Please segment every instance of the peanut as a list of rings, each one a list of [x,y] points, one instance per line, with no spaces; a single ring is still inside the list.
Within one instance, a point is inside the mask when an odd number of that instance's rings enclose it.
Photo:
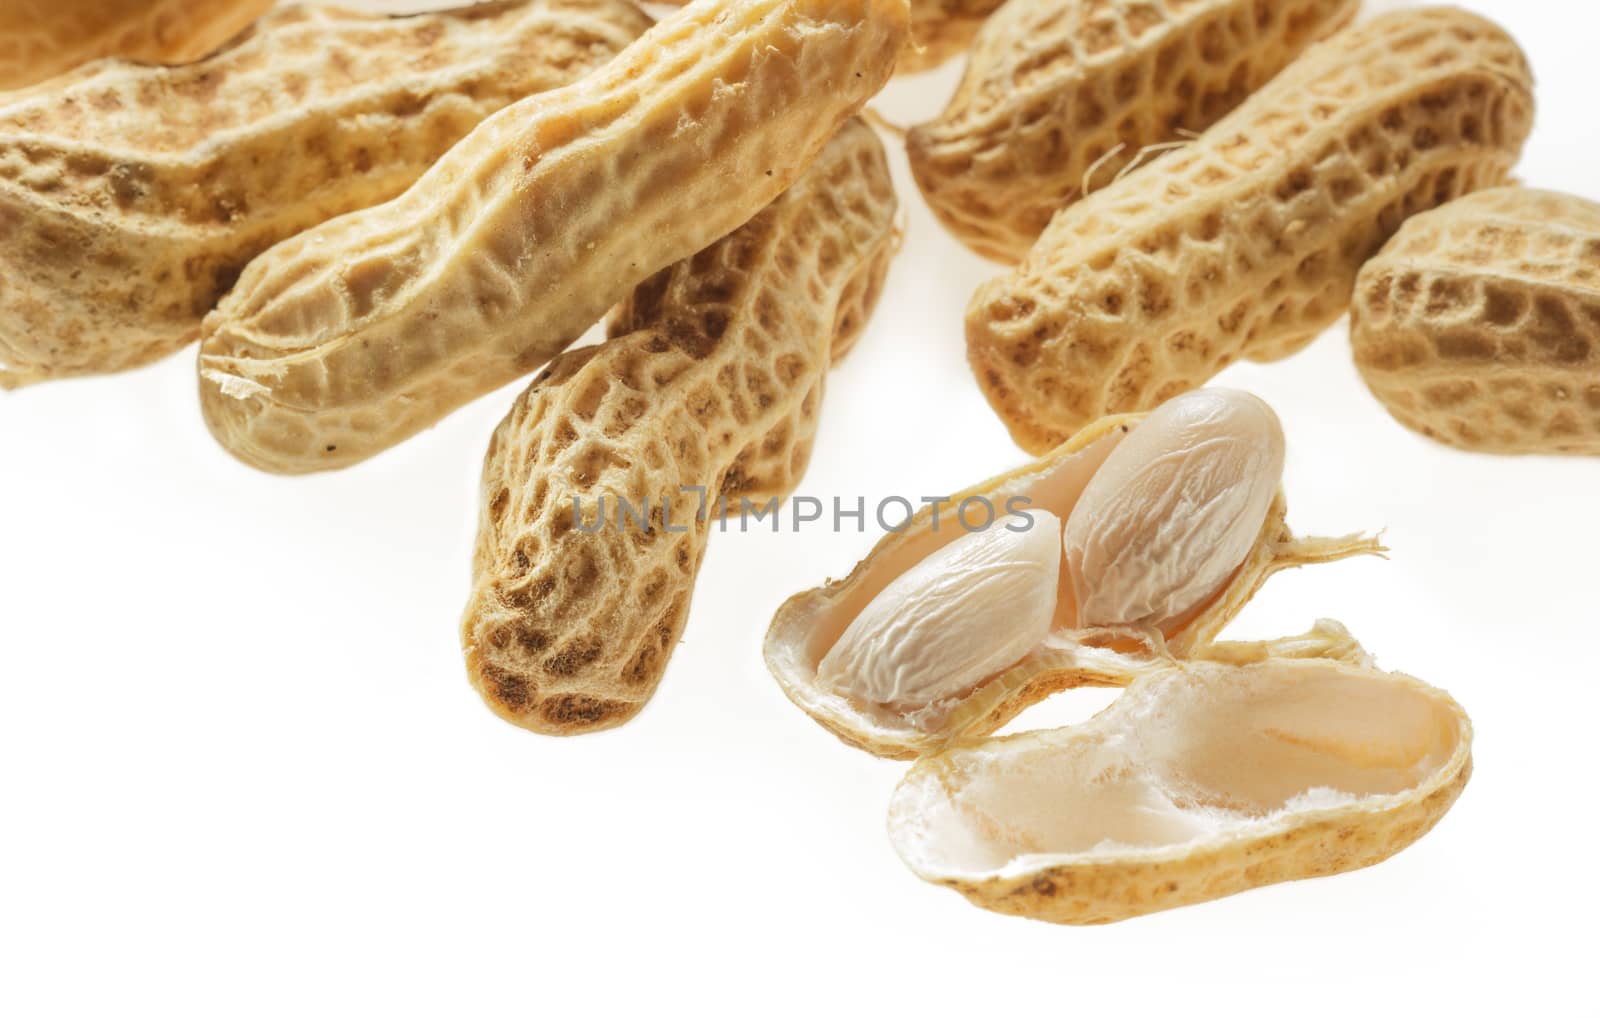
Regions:
[[[1236,390],[1206,389],[1174,398],[1150,414],[1120,443],[1086,485],[1065,527],[1064,542],[1080,627],[1144,625],[1168,629],[1215,596],[1247,556],[1266,519],[1283,474],[1285,450],[1282,429],[1272,409],[1257,397]]]
[[[818,665],[817,680],[840,693],[903,710],[917,710],[966,692],[976,683],[1024,657],[1048,636],[1054,618],[1061,560],[1061,520],[1046,510],[1022,514],[1028,525],[1010,521],[967,534],[941,548],[898,577],[860,612]]]
[[[651,696],[682,633],[715,506],[700,507],[690,486],[733,500],[756,491],[787,496],[808,464],[826,369],[841,337],[860,331],[895,245],[895,199],[882,146],[865,124],[850,120],[788,191],[735,233],[641,284],[611,326],[633,331],[557,358],[522,395],[497,430],[486,457],[472,596],[462,626],[470,679],[494,711],[515,724],[549,734],[572,734],[614,726],[632,717]],[[652,514],[649,528],[617,522],[619,498]]]
[[[272,0],[7,0],[0,8],[0,90],[24,88],[101,57],[114,56],[150,63],[178,64],[201,58],[223,44],[274,5]]]
[[[1321,42],[1198,140],[1146,172],[1133,173],[1059,212],[1018,269],[979,288],[966,318],[969,358],[982,389],[1020,445],[1045,450],[1100,414],[1152,407],[1205,381],[1240,355],[1265,362],[1299,350],[1346,310],[1359,268],[1410,215],[1506,178],[1532,125],[1532,81],[1523,55],[1509,35],[1482,18],[1458,10],[1439,8],[1393,13]]]
[[[977,253],[1007,263],[1019,262],[1059,209],[1082,196],[1084,188],[1104,185],[1145,157],[1147,151],[1209,127],[1272,78],[1313,41],[1351,20],[1360,0],[1200,0],[1011,0],[982,26],[958,91],[940,118],[912,129],[906,141],[913,174],[931,208],[954,234]]]
[[[1216,637],[1275,571],[1383,550],[1365,538],[1296,539],[1285,525],[1285,499],[1274,493],[1283,469],[1282,435],[1271,409],[1245,393],[1210,391],[1189,395],[1145,417],[1131,415],[1101,419],[1037,462],[954,495],[941,508],[930,505],[899,532],[887,534],[847,578],[794,596],[776,612],[763,648],[769,669],[790,699],[841,740],[879,756],[913,757],[998,730],[1029,706],[1060,690],[1080,686],[1126,686],[1154,660],[1212,657]],[[1034,544],[1042,535],[964,534],[962,505],[984,502],[1001,522],[1022,511],[1050,524],[1049,554]],[[1320,657],[1331,641],[1318,636],[1308,654]],[[1042,578],[1053,567],[1053,589]],[[1043,631],[1037,620],[1049,608]]]
[[[135,367],[170,353],[197,337],[202,320],[253,257],[281,240],[335,216],[394,198],[484,117],[524,96],[572,82],[644,33],[651,21],[625,0],[528,0],[397,19],[296,6],[273,12],[233,46],[200,63],[176,69],[106,61],[0,103],[0,225],[0,298],[0,387]]]
[[[1272,883],[1334,874],[1378,863],[1423,837],[1453,805],[1471,775],[1471,722],[1452,697],[1415,679],[1346,660],[1279,660],[1242,666],[1193,662],[1151,669],[1096,718],[1076,727],[984,740],[919,761],[902,779],[889,805],[889,836],[904,862],[922,879],[955,889],[984,909],[1058,923],[1106,923],[1221,897]]]
[[[205,325],[200,360],[202,408],[215,437],[241,460],[266,470],[294,473],[348,466],[408,438],[470,400],[533,370],[561,351],[644,278],[737,228],[784,190],[846,119],[886,82],[906,32],[906,0],[698,0],[664,20],[605,67],[574,85],[525,100],[486,121],[401,197],[304,233],[259,257]]]
[[[1568,453],[1600,455],[1600,205],[1565,194],[1505,187],[1475,194],[1409,220],[1384,250],[1361,270],[1352,311],[1351,339],[1357,366],[1374,394],[1399,422],[1423,434],[1466,450],[1499,453]]]
[[[1264,524],[1282,476],[1284,439],[1275,414],[1257,397],[1231,390],[1204,390],[1175,398],[1146,417],[1112,450],[1081,491],[1066,524],[1046,509],[1026,513],[1031,526],[1009,523],[958,537],[895,578],[856,615],[817,666],[817,681],[836,692],[910,714],[964,694],[1043,644],[1056,622],[1063,547],[1075,602],[1076,628],[1147,626],[1159,630],[1176,629],[1221,590],[1247,557]]]

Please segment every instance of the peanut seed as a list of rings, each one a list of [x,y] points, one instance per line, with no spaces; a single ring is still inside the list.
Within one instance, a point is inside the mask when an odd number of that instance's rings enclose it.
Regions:
[[[1221,590],[1255,544],[1281,480],[1285,454],[1284,438],[1276,414],[1258,397],[1234,390],[1206,389],[1176,397],[1159,407],[1133,429],[1090,480],[1068,519],[1063,541],[1081,627],[1148,624],[1161,629],[1181,621]]]
[[[843,693],[870,702],[916,709],[953,697],[1024,656],[1047,636],[1054,616],[1061,558],[1059,517],[1043,509],[1022,513],[1032,525],[1019,532],[1020,521],[1001,522],[953,540],[895,579],[859,613],[818,666],[818,681]]]

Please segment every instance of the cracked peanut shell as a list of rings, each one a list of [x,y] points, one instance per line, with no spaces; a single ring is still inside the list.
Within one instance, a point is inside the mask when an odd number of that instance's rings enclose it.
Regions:
[[[1054,626],[1044,642],[1013,663],[949,699],[915,708],[866,702],[819,681],[818,667],[857,616],[894,580],[966,532],[952,516],[967,499],[981,499],[1000,513],[1027,498],[1026,508],[1044,510],[1068,520],[1090,480],[1144,415],[1123,415],[1099,420],[1041,459],[952,496],[941,510],[946,514],[937,528],[933,523],[934,505],[921,510],[902,531],[887,533],[847,577],[792,597],[777,610],[765,638],[764,653],[769,670],[790,700],[843,742],[878,756],[907,759],[938,751],[957,742],[994,733],[1030,706],[1059,691],[1082,686],[1122,687],[1134,680],[1152,659],[1165,655],[1181,659],[1206,656],[1218,633],[1236,616],[1272,574],[1280,570],[1383,551],[1377,541],[1360,537],[1297,539],[1287,527],[1284,494],[1276,495],[1254,542],[1220,591],[1182,617],[1149,632],[1077,628],[1074,578],[1067,567],[1060,570]],[[1298,652],[1322,654],[1324,641],[1315,640]]]
[[[1362,660],[1268,658],[1249,665],[1193,662],[1150,668],[1104,712],[1082,725],[982,741],[921,760],[903,777],[892,798],[887,821],[892,842],[905,863],[922,879],[957,890],[983,909],[1059,923],[1105,923],[1214,899],[1273,883],[1334,874],[1381,862],[1427,833],[1453,804],[1471,776],[1471,729],[1467,715],[1449,695],[1408,676],[1381,672]]]

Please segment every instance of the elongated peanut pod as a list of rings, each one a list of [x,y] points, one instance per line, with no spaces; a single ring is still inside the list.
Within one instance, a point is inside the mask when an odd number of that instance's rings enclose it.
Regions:
[[[1152,412],[1117,446],[1085,487],[1065,526],[1064,549],[1076,596],[1079,626],[1147,625],[1164,629],[1184,619],[1217,594],[1228,582],[1254,546],[1281,482],[1286,444],[1276,413],[1258,397],[1236,390],[1206,389],[1176,397]]]
[[[1050,634],[1061,562],[1061,519],[1044,509],[1018,514],[1023,522],[1005,521],[956,539],[895,579],[864,608],[818,665],[817,681],[835,690],[869,702],[915,710],[959,694],[1025,656]]]
[[[601,345],[561,355],[521,397],[495,433],[483,471],[483,507],[462,638],[471,680],[493,710],[516,725],[551,734],[573,734],[611,727],[632,717],[651,696],[681,635],[719,494],[733,501],[753,488],[786,495],[804,471],[837,328],[859,328],[859,317],[840,318],[840,302],[866,279],[879,279],[895,247],[895,199],[882,146],[865,124],[850,120],[793,187],[735,233],[639,286],[622,317],[637,329]],[[652,520],[647,530],[620,510],[623,499]],[[696,488],[713,504],[701,507]]]
[[[108,61],[0,100],[0,387],[133,368],[168,354],[197,338],[202,320],[256,255],[286,238],[341,214],[392,199],[485,117],[527,95],[570,83],[611,58],[648,29],[651,20],[626,0],[521,0],[396,19],[311,7],[289,7],[268,15],[234,45],[199,63],[175,69]]]
[[[1355,361],[1372,392],[1399,422],[1429,437],[1467,450],[1509,454],[1548,453],[1600,455],[1600,204],[1564,194],[1516,187],[1476,193],[1410,220],[1383,251],[1361,270],[1352,311],[1351,338]]]
[[[195,60],[213,51],[273,6],[274,0],[6,0],[0,7],[0,90],[23,88],[102,57],[112,56],[159,64],[175,64]]]
[[[1314,41],[1349,22],[1360,0],[1110,0],[1010,0],[981,27],[959,89],[941,116],[908,132],[907,149],[913,174],[934,212],[959,239],[980,254],[1008,263],[1020,261],[1059,208],[1083,196],[1083,189],[1103,187],[1138,160],[1150,158],[1150,147],[1180,142],[1214,123],[1260,88]]]
[[[402,441],[461,405],[546,363],[654,271],[700,250],[746,221],[787,187],[847,118],[886,82],[906,30],[906,0],[699,0],[664,20],[607,66],[571,86],[525,100],[483,123],[401,198],[304,233],[261,256],[205,326],[200,363],[202,407],[215,437],[240,459],[264,469],[292,474],[349,465]]]
[[[1197,141],[1145,172],[1131,174],[1059,212],[1018,269],[979,288],[967,312],[968,355],[980,385],[1019,445],[1042,452],[1101,414],[1149,408],[1199,385],[1240,356],[1265,361],[1296,352],[1346,310],[1359,268],[1410,215],[1506,178],[1532,125],[1532,82],[1525,58],[1512,39],[1492,23],[1461,10],[1438,8],[1395,13],[1352,28],[1315,47]]]

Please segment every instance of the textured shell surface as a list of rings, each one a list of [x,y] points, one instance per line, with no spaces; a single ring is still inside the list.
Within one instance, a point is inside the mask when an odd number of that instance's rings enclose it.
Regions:
[[[1005,0],[910,0],[911,29],[910,42],[901,55],[897,68],[897,73],[907,73],[927,70],[940,65],[967,50],[989,17],[1002,6]]]
[[[1471,722],[1448,694],[1414,679],[1350,661],[1268,659],[1247,665],[1195,662],[1155,669],[1140,677],[1110,708],[1081,726],[980,741],[918,761],[892,795],[888,821],[891,840],[906,864],[922,879],[958,890],[980,908],[1059,923],[1104,923],[1213,899],[1276,882],[1328,875],[1374,864],[1405,848],[1432,828],[1456,800],[1471,775]]]
[[[967,50],[987,17],[1000,7],[1004,0],[909,0],[909,37],[896,65],[896,73],[919,72],[935,67]],[[683,0],[663,0],[667,3],[680,4]]]
[[[1053,624],[1062,558],[1060,543],[1062,520],[1046,510],[1034,510],[964,535],[934,552],[890,583],[852,621],[818,666],[818,681],[846,695],[902,709],[917,710],[966,692],[970,686],[1026,655],[1044,640]]]
[[[1209,127],[1273,77],[1315,40],[1351,21],[1360,0],[1010,0],[981,27],[961,84],[941,116],[910,131],[906,143],[913,173],[931,208],[953,233],[976,252],[1005,263],[1019,262],[1058,210],[1148,157],[1151,147],[1175,143]]]
[[[972,685],[967,692],[920,708],[880,703],[841,691],[819,678],[820,666],[857,617],[900,578],[965,534],[961,526],[934,525],[934,505],[918,513],[903,530],[885,535],[847,577],[793,596],[776,611],[763,645],[769,670],[789,699],[840,740],[875,755],[911,759],[962,740],[991,734],[1031,705],[1059,691],[1080,686],[1126,687],[1154,660],[1167,655],[1181,659],[1211,655],[1216,637],[1275,571],[1382,551],[1375,540],[1359,537],[1297,539],[1285,525],[1286,504],[1280,492],[1220,590],[1194,610],[1162,628],[1149,627],[1136,631],[1081,630],[1077,622],[1076,592],[1070,568],[1060,570],[1050,634],[1023,657]],[[1039,460],[950,496],[948,506],[979,498],[992,506],[1048,512],[1069,521],[1095,475],[1136,431],[1143,414],[1103,418]],[[1297,646],[1296,654],[1320,655],[1343,639],[1319,633]]]
[[[170,353],[197,337],[200,325],[250,260],[274,244],[334,217],[394,198],[487,116],[531,94],[569,84],[615,55],[649,29],[650,19],[626,0],[518,0],[398,19],[297,5],[272,12],[226,49],[198,63],[172,68],[106,60],[23,92],[0,96],[0,226],[0,323],[0,386],[133,368]]]
[[[1600,204],[1561,193],[1510,187],[1480,192],[1411,219],[1359,275],[1352,312],[1351,340],[1357,366],[1374,394],[1398,421],[1422,434],[1466,450],[1510,454],[1548,453],[1600,455]]]
[[[560,355],[521,396],[494,434],[482,472],[483,504],[462,638],[471,681],[493,710],[516,725],[550,734],[574,734],[612,727],[634,716],[653,693],[683,630],[716,509],[699,504],[690,487],[729,499],[784,497],[798,484],[809,461],[829,361],[853,342],[871,312],[896,245],[896,202],[885,154],[873,131],[851,119],[791,188],[736,232],[643,282],[611,319],[609,342]],[[649,529],[623,519],[621,499],[650,517]]]
[[[101,57],[120,57],[152,63],[183,63],[203,57],[230,39],[273,6],[274,0],[6,0],[0,7],[0,90],[24,88]]]
[[[1283,476],[1285,445],[1281,426],[1273,410],[1258,397],[1236,390],[1206,389],[1176,397],[1152,412],[1125,439],[1090,480],[1065,527],[1064,546],[1077,598],[1080,627],[1146,624],[1166,628],[1212,598],[1246,557],[1266,518]]]
[[[1296,352],[1346,311],[1359,269],[1411,215],[1506,179],[1532,126],[1532,79],[1525,57],[1510,35],[1483,18],[1450,7],[1401,11],[1352,27],[1316,45],[1197,141],[1061,210],[1017,269],[980,287],[968,308],[968,356],[981,388],[1020,446],[1042,452],[1102,414],[1147,409],[1202,383],[1239,357],[1269,361]]]
[[[906,0],[699,0],[667,17],[608,64],[570,86],[527,98],[482,123],[401,197],[303,233],[258,257],[204,327],[200,359],[202,409],[214,436],[239,459],[270,472],[299,473],[348,466],[407,439],[465,403],[544,365],[651,274],[705,247],[744,223],[787,187],[849,116],[886,82],[906,33]]]

